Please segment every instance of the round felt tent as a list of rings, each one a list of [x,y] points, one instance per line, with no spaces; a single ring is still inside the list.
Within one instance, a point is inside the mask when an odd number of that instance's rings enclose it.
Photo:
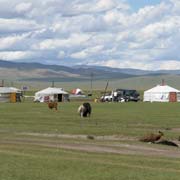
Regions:
[[[145,102],[149,102],[147,101],[152,102],[179,102],[180,100],[180,91],[174,88],[167,85],[158,85],[144,92],[144,96],[143,101]]]
[[[35,96],[34,101],[37,102],[42,102],[57,101],[57,102],[68,101],[69,99],[69,94],[61,88],[52,87],[48,87],[48,88],[42,90],[35,93]]]
[[[21,90],[14,87],[0,87],[0,102],[21,102],[22,92]]]
[[[82,90],[79,88],[75,88],[77,89],[74,89],[70,92],[75,95],[80,95],[84,94]]]

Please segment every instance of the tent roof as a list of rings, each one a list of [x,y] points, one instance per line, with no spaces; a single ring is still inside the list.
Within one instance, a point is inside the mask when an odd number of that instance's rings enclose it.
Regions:
[[[75,88],[76,91],[83,91],[79,88]]]
[[[83,93],[83,91],[79,88],[74,88],[76,89],[72,89],[71,92],[71,93],[76,94],[81,93],[79,92]]]
[[[61,94],[69,94],[61,88],[52,87],[48,87],[48,88],[42,90],[35,93],[35,95],[46,95]]]
[[[17,94],[17,92],[21,92],[21,90],[14,87],[0,87],[0,93],[12,93],[16,92]]]
[[[174,88],[167,85],[158,85],[144,92],[147,93],[151,93],[164,92],[164,93],[169,92],[180,92],[180,91]]]

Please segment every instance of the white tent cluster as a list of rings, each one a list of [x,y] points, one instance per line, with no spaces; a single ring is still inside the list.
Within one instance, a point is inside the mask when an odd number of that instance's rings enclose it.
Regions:
[[[146,102],[175,102],[180,102],[180,91],[174,88],[167,85],[158,85],[144,92],[144,97],[143,101]]]
[[[148,90],[144,91],[143,101],[146,102],[180,102],[180,92],[179,90],[174,88],[167,85],[161,84],[163,85],[158,85]],[[34,102],[42,102],[57,101],[55,102],[69,101],[69,98],[78,97],[86,97],[81,89],[78,88],[71,91],[72,94],[68,95],[70,94],[62,89],[64,88],[49,87],[47,88],[42,90],[35,93],[34,100]],[[0,102],[20,102],[21,100],[22,94],[22,90],[18,89],[14,87],[0,87]]]
[[[66,101],[66,100],[68,101],[69,96],[68,92],[64,91],[63,88],[49,87],[47,88],[42,90],[35,93],[35,96],[34,101],[37,102],[42,102],[57,101],[57,102]]]

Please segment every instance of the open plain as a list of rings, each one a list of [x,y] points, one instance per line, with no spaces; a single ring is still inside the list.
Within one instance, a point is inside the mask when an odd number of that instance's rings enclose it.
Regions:
[[[145,103],[141,102],[135,103],[92,103],[93,112],[91,118],[81,118],[77,113],[77,109],[81,102],[58,103],[58,111],[48,109],[47,104],[43,103],[21,102],[23,103],[1,103],[0,109],[1,113],[0,122],[0,156],[1,160],[0,171],[0,179],[7,180],[21,180],[28,179],[33,180],[37,179],[41,180],[54,179],[52,180],[89,179],[99,180],[102,179],[148,179],[164,179],[179,179],[180,171],[180,149],[176,147],[139,142],[139,138],[149,133],[156,133],[160,130],[164,132],[164,139],[170,140],[180,145],[178,140],[180,133],[180,112],[178,103]]]

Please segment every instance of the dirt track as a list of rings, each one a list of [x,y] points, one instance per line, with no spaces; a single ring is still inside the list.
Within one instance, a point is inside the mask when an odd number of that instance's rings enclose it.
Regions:
[[[22,137],[22,136],[18,137],[2,139],[0,141],[1,144],[26,145],[32,145],[44,147],[63,149],[71,150],[75,150],[87,152],[106,153],[133,155],[153,156],[179,158],[180,156],[180,148],[162,145],[142,143],[139,143],[137,139],[134,138],[113,136],[95,136],[95,140],[89,140],[86,135],[80,135],[58,134],[49,134],[29,133],[22,133],[27,136]],[[49,139],[47,139],[43,137],[59,137],[55,139],[47,138]],[[66,139],[70,139],[73,141],[66,141]],[[125,140],[128,140],[124,142],[121,142]]]

